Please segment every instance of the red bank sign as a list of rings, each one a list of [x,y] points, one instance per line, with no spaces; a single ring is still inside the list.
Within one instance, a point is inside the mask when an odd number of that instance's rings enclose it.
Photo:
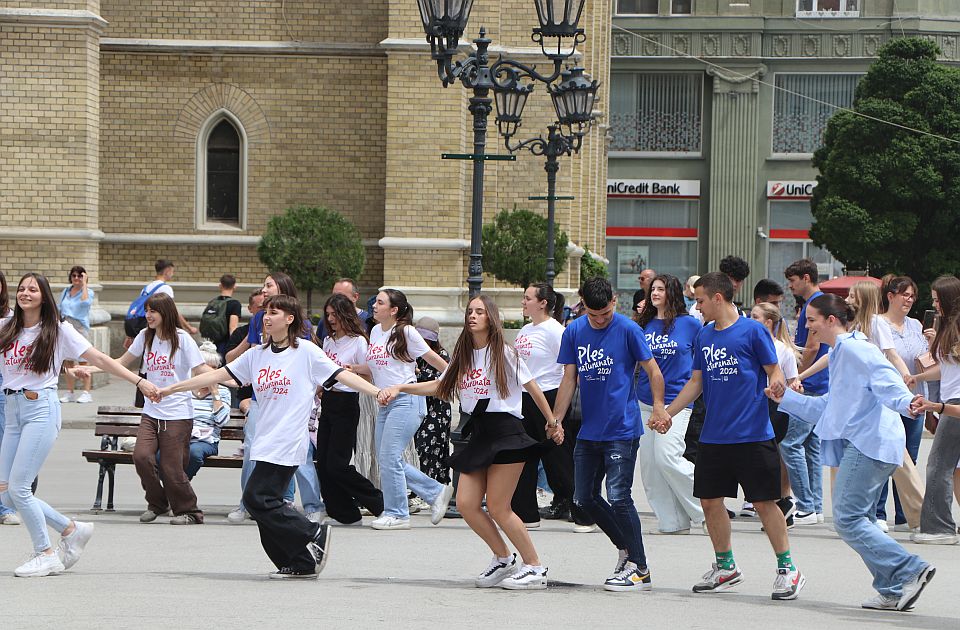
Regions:
[[[809,199],[812,195],[813,190],[816,185],[816,181],[767,181],[767,199]]]

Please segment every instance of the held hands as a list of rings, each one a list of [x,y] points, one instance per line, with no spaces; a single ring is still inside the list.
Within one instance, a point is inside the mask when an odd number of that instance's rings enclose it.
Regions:
[[[764,389],[764,393],[768,398],[776,403],[780,403],[782,400],[784,392],[782,391],[778,394],[774,392],[772,387],[768,387]],[[797,390],[792,384],[791,389]],[[802,385],[801,390],[802,392]]]
[[[399,386],[393,386],[381,389],[377,397],[377,402],[382,406],[386,406],[395,399],[400,392]]]
[[[154,384],[142,378],[137,385],[138,389],[142,392],[145,397],[155,403],[159,403],[164,395],[169,395],[169,391],[165,391],[169,388],[164,388],[165,393],[161,393],[161,390],[157,388]]]
[[[553,422],[548,421],[546,425],[546,437],[558,445],[562,444],[564,439],[564,432],[562,426],[558,420],[554,420]]]
[[[939,413],[941,408],[941,404],[928,401],[922,395],[918,394],[912,400],[909,408],[911,415],[916,416],[925,412],[934,412]]]
[[[801,380],[799,378],[789,385],[789,388],[794,391],[803,394],[804,390]],[[782,399],[782,393],[781,396]],[[766,389],[765,392],[766,394]]]
[[[84,379],[89,377],[93,374],[86,366],[79,366],[72,368],[64,368],[68,375],[75,379]]]
[[[669,430],[672,425],[672,419],[671,417],[662,406],[654,407],[646,426],[659,433],[664,434]]]

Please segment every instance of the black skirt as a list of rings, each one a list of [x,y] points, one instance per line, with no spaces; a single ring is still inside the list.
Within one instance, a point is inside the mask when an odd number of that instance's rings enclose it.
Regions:
[[[467,414],[461,411],[461,417],[468,418],[460,429],[462,437],[468,438],[468,442],[464,448],[454,453],[450,459],[451,468],[459,472],[471,472],[486,468],[493,464],[522,463],[539,454],[546,445],[537,441],[526,433],[521,419],[505,412],[486,412],[487,398],[478,404],[473,413]]]

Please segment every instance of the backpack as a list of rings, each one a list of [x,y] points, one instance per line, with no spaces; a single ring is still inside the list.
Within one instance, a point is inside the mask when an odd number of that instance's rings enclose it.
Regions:
[[[125,317],[124,326],[125,334],[131,338],[135,338],[140,331],[146,328],[145,307],[145,303],[158,289],[167,283],[161,282],[148,292],[145,286],[138,297],[130,304]]]
[[[231,298],[227,296],[218,296],[208,303],[201,316],[199,326],[200,334],[205,338],[219,344],[229,339],[230,332],[227,311],[228,304]]]

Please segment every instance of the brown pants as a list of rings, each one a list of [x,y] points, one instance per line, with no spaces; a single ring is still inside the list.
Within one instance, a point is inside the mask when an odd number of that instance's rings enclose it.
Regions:
[[[198,506],[197,497],[185,473],[185,468],[189,458],[189,446],[192,429],[192,420],[157,420],[145,414],[141,417],[133,459],[144,490],[149,509],[157,514],[163,514],[171,509],[175,515],[194,514],[201,523],[204,517]],[[159,451],[159,470],[157,455]]]

